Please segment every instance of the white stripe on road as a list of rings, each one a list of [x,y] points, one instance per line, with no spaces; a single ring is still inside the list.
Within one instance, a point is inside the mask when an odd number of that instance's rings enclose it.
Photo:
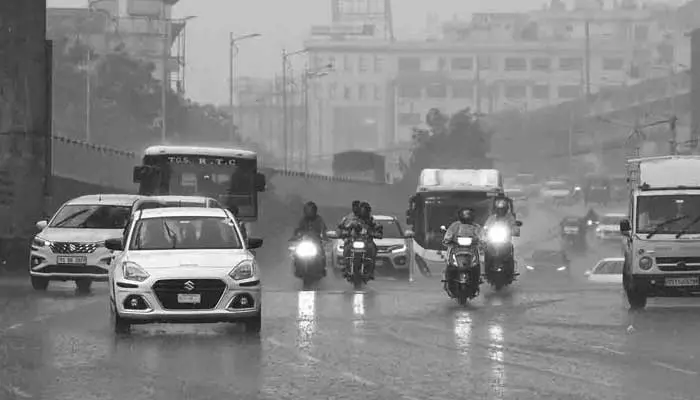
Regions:
[[[698,372],[684,369],[676,367],[672,365],[666,363],[655,361],[654,361],[650,364],[667,369],[671,371],[693,376],[698,375]]]

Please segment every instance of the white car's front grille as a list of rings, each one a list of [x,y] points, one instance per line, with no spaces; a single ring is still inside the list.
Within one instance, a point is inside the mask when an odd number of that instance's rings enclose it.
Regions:
[[[51,251],[55,254],[90,254],[94,252],[98,247],[96,243],[90,243],[68,242],[53,242],[50,246]]]

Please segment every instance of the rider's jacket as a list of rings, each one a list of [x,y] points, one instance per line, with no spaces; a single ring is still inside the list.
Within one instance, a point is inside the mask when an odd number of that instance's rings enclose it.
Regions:
[[[459,221],[454,221],[448,228],[444,236],[443,243],[447,245],[452,245],[456,237],[471,237],[479,239],[483,238],[483,229],[477,224],[466,224]]]
[[[339,224],[338,223],[338,228],[341,230],[347,229],[350,226],[358,222],[359,218],[353,211],[342,218]]]
[[[341,229],[343,233],[348,234],[351,228],[357,226],[361,228],[366,228],[369,234],[371,234],[371,238],[381,238],[383,235],[383,227],[375,221],[373,217],[370,216],[369,219],[365,219],[357,217],[353,215],[353,218],[349,218],[345,221],[345,225],[341,223]]]
[[[307,233],[312,234],[320,238],[325,238],[327,229],[325,222],[321,216],[317,215],[317,216],[312,218],[304,217],[301,219],[294,233],[294,237]]]

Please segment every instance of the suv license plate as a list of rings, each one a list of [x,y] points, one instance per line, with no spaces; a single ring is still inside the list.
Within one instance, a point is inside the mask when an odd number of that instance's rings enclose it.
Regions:
[[[83,265],[87,265],[87,257],[85,256],[58,256],[57,259],[57,264]]]
[[[199,294],[178,294],[178,303],[183,304],[200,304],[201,302],[201,295]]]
[[[699,277],[691,277],[689,278],[665,278],[665,286],[674,287],[699,286]]]

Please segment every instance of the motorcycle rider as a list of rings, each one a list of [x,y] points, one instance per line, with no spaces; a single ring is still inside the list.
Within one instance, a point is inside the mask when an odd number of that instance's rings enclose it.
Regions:
[[[342,218],[338,226],[339,230],[344,230],[348,226],[352,224],[359,218],[361,200],[353,200],[351,208],[351,212]]]
[[[457,237],[471,237],[479,240],[483,239],[484,235],[483,228],[474,222],[474,210],[470,208],[466,207],[459,210],[457,215],[458,220],[453,222],[446,230],[443,240],[443,244],[447,247],[448,260],[452,253]],[[479,261],[478,267],[471,270],[471,277],[472,281],[481,283],[481,266]],[[449,280],[448,271],[447,265],[443,272],[444,280]]]
[[[367,229],[370,236],[370,240],[368,244],[367,254],[371,262],[369,266],[369,279],[374,280],[375,261],[377,250],[373,239],[383,237],[383,230],[381,225],[377,224],[372,216],[372,210],[370,204],[366,202],[359,202],[356,216],[353,211],[353,217],[348,217],[345,224],[340,226],[342,237],[347,237],[351,235],[353,230]],[[346,240],[343,253],[346,260],[350,255],[351,247]],[[355,201],[352,205],[355,206]]]
[[[494,199],[493,212],[488,218],[485,224],[485,230],[486,232],[494,226],[500,223],[502,224],[506,224],[512,235],[518,232],[519,228],[516,224],[516,218],[511,209],[507,198],[502,194],[500,194]],[[514,254],[511,254],[511,258],[503,263],[509,273],[514,274]],[[485,255],[485,266],[487,269],[492,267],[492,258],[488,250],[489,248],[487,243]]]
[[[308,234],[314,237],[318,242],[318,244],[321,248],[321,255],[325,264],[326,257],[323,248],[323,241],[327,240],[326,234],[327,228],[324,220],[318,213],[318,207],[314,202],[310,201],[303,206],[303,216],[294,232],[292,240],[296,239],[305,234]]]

